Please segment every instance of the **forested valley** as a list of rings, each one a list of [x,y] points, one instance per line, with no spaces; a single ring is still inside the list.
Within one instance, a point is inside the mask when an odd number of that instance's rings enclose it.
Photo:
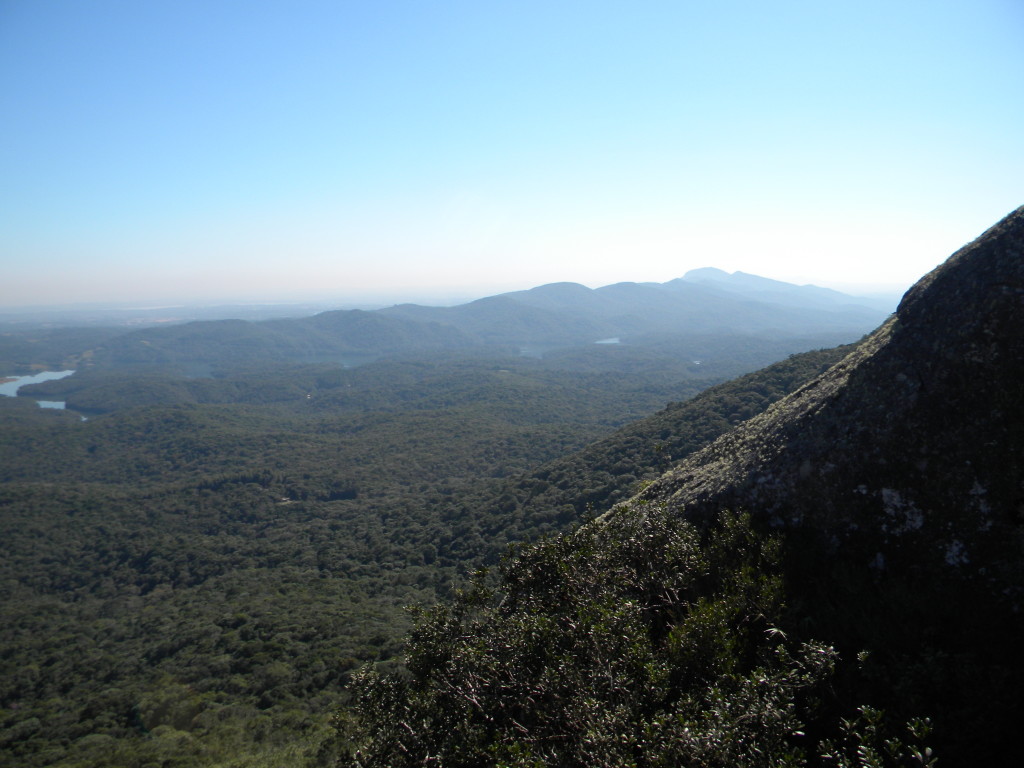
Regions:
[[[335,715],[348,702],[347,683],[367,663],[384,670],[400,666],[404,639],[413,624],[409,606],[424,608],[449,599],[477,567],[496,565],[510,547],[559,533],[627,498],[677,460],[785,395],[845,355],[844,348],[791,355],[808,342],[713,334],[658,338],[649,343],[576,346],[529,357],[509,349],[438,350],[346,367],[334,363],[260,362],[256,354],[197,376],[172,365],[91,365],[81,350],[117,336],[107,329],[8,335],[0,350],[16,370],[77,365],[75,376],[24,388],[18,398],[0,398],[0,545],[2,549],[0,765],[121,766],[331,764],[340,738]],[[67,401],[67,410],[39,409],[30,397]],[[729,380],[781,357],[766,370]]]

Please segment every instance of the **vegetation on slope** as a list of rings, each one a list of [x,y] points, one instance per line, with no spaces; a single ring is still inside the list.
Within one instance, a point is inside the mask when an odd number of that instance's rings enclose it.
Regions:
[[[575,482],[596,490],[594,504],[636,486],[647,458],[635,431],[625,431],[592,454],[550,463],[669,400],[681,400],[705,384],[690,372],[691,360],[629,376],[559,371],[541,359],[477,357],[378,363],[350,371],[326,366],[264,367],[208,379],[97,373],[56,382],[70,402],[89,396],[97,405],[86,422],[70,411],[42,411],[23,398],[0,398],[3,439],[0,445],[0,611],[0,765],[258,765],[263,758],[297,761],[327,735],[329,715],[344,702],[343,686],[360,664],[394,660],[411,625],[404,605],[434,605],[468,569],[496,561],[509,543],[561,530],[580,519],[569,495]],[[723,385],[720,402],[709,391],[698,410],[673,406],[653,416],[647,429],[692,435],[693,445],[816,372],[831,353],[811,353],[787,360],[761,377]],[[539,465],[552,474],[543,482],[532,474]]]
[[[933,765],[933,755],[920,742],[929,732],[925,721],[912,721],[904,734],[886,733],[876,710],[861,708],[846,725],[831,713],[841,706],[831,688],[838,655],[821,643],[791,641],[778,626],[783,617],[778,540],[754,532],[747,517],[725,514],[719,526],[703,533],[662,506],[640,504],[573,532],[528,548],[503,564],[498,590],[484,588],[482,579],[452,605],[438,607],[421,618],[409,641],[405,671],[381,673],[369,667],[356,678],[354,707],[337,721],[338,736],[322,745],[340,766],[580,766],[607,768],[669,766],[837,766]]]

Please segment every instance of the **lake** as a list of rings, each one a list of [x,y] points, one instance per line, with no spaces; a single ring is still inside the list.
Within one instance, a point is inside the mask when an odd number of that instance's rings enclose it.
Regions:
[[[73,374],[74,370],[49,371],[27,376],[0,376],[0,396],[16,396],[19,389],[26,385],[65,378]],[[63,409],[66,404],[62,401],[36,400],[40,407]]]

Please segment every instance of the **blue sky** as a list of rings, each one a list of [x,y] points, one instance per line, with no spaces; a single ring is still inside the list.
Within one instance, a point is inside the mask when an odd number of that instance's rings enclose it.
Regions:
[[[392,299],[479,295],[567,279],[593,286],[625,280],[663,282],[705,265],[797,282],[907,285],[1024,201],[1024,6],[1019,0],[804,2],[412,2],[227,1],[0,0],[0,306],[114,301]]]

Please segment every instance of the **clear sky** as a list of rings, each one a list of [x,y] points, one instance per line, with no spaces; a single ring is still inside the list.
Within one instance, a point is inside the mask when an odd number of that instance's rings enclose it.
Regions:
[[[565,280],[596,286],[619,281],[665,281],[704,265],[796,282],[907,285],[1024,201],[1024,2],[1014,0],[857,0],[853,2],[694,2],[343,0],[0,0],[0,306],[78,302],[422,297],[432,294],[473,296]]]

